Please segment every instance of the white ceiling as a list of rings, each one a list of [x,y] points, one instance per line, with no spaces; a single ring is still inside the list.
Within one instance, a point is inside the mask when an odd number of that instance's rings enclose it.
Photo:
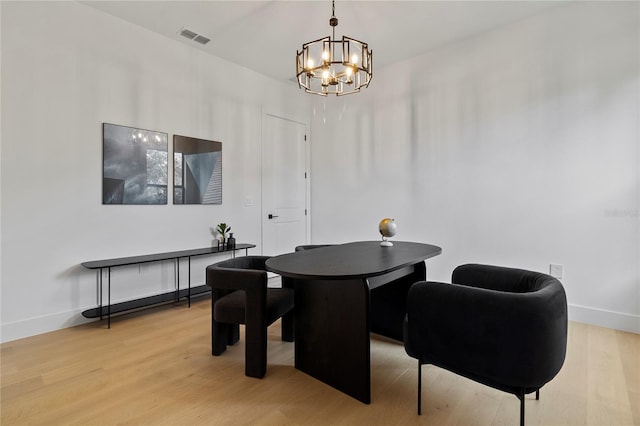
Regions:
[[[317,1],[152,1],[140,1],[87,1],[82,3],[170,38],[282,81],[295,77],[295,54],[302,44],[332,34],[328,21],[331,15],[331,0]],[[367,42],[373,51],[374,69],[378,69],[395,62],[413,57],[429,50],[524,18],[563,3],[562,1],[520,1],[508,0],[486,1],[396,1],[349,1],[337,0],[335,7],[339,24],[336,28],[336,37],[345,35]],[[207,45],[202,45],[178,35],[183,27],[212,39]]]

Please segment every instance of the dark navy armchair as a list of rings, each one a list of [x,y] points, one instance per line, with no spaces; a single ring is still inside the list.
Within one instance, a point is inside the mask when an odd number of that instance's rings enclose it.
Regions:
[[[421,410],[421,365],[431,364],[491,387],[513,394],[520,399],[520,424],[524,425],[524,395],[535,392],[538,400],[540,388],[556,376],[564,363],[567,339],[567,304],[564,288],[556,278],[537,272],[487,265],[468,264],[455,268],[452,277],[453,284],[419,281],[409,289],[407,304],[407,315],[404,326],[404,343],[407,354],[418,360],[419,369],[418,386],[418,415]]]
[[[267,360],[267,327],[282,316],[282,341],[294,341],[294,319],[293,315],[294,299],[293,289],[285,288],[268,288],[265,264],[268,256],[245,256],[222,261],[206,268],[206,276],[207,284],[212,287],[212,354],[217,356],[225,352],[228,344],[232,345],[239,341],[239,324],[245,324],[245,376],[261,378],[266,374]]]

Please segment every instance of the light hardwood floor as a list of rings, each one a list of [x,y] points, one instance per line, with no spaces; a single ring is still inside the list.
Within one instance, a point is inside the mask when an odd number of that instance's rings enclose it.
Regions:
[[[372,336],[372,404],[365,405],[293,368],[294,345],[279,340],[279,324],[269,328],[268,371],[263,380],[244,377],[244,340],[219,357],[210,356],[210,300],[204,297],[190,307],[170,305],[116,318],[108,331],[102,323],[93,323],[6,343],[1,346],[1,425],[105,425],[122,424],[151,425],[289,424],[310,425],[514,425],[518,423],[519,403],[516,397],[491,389],[432,366],[423,367],[423,415],[418,417],[416,411],[417,364],[407,356],[402,345],[376,336]],[[542,389],[540,402],[528,395],[526,410],[526,425],[640,425],[640,335],[570,322],[567,359],[559,375]]]

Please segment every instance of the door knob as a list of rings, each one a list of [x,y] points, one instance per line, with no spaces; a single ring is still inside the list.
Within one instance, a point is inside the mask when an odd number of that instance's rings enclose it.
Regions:
[[[279,217],[279,216],[271,214],[269,214],[268,217],[268,219],[271,219]]]

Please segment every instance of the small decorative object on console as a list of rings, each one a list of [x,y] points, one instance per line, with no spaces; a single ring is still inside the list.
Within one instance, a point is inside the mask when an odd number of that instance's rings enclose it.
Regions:
[[[231,250],[235,248],[236,240],[233,235],[235,234],[231,233],[228,239],[227,240],[227,249]]]
[[[397,226],[394,219],[389,218],[385,218],[380,221],[379,226],[379,231],[382,236],[382,242],[379,244],[382,246],[393,246],[393,243],[386,239],[394,236],[397,232]]]
[[[219,223],[216,228],[216,230],[220,235],[220,244],[224,249],[227,237],[227,234],[232,228],[225,223]]]

